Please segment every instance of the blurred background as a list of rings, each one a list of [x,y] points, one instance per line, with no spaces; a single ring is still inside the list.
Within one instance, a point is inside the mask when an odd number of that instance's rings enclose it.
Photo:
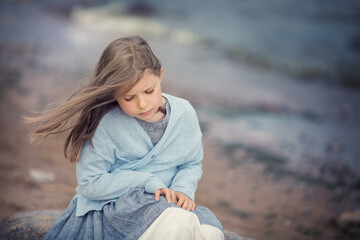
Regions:
[[[196,195],[196,202],[213,210],[226,229],[241,235],[258,239],[355,239],[360,237],[360,66],[360,3],[356,0],[307,0],[303,1],[287,0],[252,1],[246,0],[121,1],[80,0],[2,0],[0,4],[0,205],[0,219],[14,212],[44,209],[64,210],[76,192],[75,166],[63,157],[62,147],[64,136],[53,137],[38,145],[28,142],[28,129],[21,116],[31,116],[70,95],[91,72],[105,47],[117,38],[129,35],[139,35],[145,38],[162,62],[164,68],[163,91],[187,99],[196,107],[203,133],[205,155],[203,163],[204,173]]]

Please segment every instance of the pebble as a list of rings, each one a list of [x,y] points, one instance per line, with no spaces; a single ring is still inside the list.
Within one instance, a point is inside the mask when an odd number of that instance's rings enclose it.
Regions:
[[[343,212],[337,220],[338,224],[342,227],[350,226],[351,225],[356,226],[360,226],[360,209],[356,209],[358,210],[348,211]]]
[[[302,212],[304,213],[302,214],[308,215],[312,212],[311,211],[309,208],[304,209]]]
[[[288,219],[286,219],[283,224],[284,224],[284,226],[290,227],[292,224],[292,220]]]
[[[39,183],[45,183],[54,182],[55,180],[55,174],[54,174],[50,172],[38,169],[29,169],[28,172],[29,176],[35,181]]]

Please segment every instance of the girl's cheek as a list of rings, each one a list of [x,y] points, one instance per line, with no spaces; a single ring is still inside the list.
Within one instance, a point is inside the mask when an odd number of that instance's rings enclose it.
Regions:
[[[133,108],[132,108],[130,103],[121,102],[121,104],[119,103],[120,106],[123,111],[127,114],[132,116],[134,113],[134,112]]]
[[[137,111],[134,110],[136,110],[134,106],[132,105],[128,105],[127,108],[127,110],[130,115],[135,115],[133,114]]]

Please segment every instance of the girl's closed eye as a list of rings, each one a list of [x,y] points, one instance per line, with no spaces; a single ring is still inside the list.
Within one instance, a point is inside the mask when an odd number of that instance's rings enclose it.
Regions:
[[[150,94],[154,92],[154,89],[149,90],[145,91],[146,94]]]
[[[135,96],[131,96],[131,97],[124,98],[124,100],[128,102],[132,100],[134,97]]]
[[[154,91],[154,89],[150,89],[152,90],[146,90],[145,93],[148,94],[152,94]],[[124,98],[125,101],[130,101],[135,97],[133,96],[129,97]]]

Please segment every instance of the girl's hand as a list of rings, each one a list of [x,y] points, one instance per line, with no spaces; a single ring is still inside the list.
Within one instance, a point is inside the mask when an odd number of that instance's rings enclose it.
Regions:
[[[168,203],[175,202],[176,204],[177,200],[177,199],[175,191],[172,190],[168,188],[161,188],[163,189],[159,189],[155,191],[155,200],[159,200],[160,199],[160,195],[161,195],[165,196]]]
[[[176,192],[177,206],[181,207],[190,211],[193,211],[195,208],[195,202],[192,200],[185,194],[181,192]]]

